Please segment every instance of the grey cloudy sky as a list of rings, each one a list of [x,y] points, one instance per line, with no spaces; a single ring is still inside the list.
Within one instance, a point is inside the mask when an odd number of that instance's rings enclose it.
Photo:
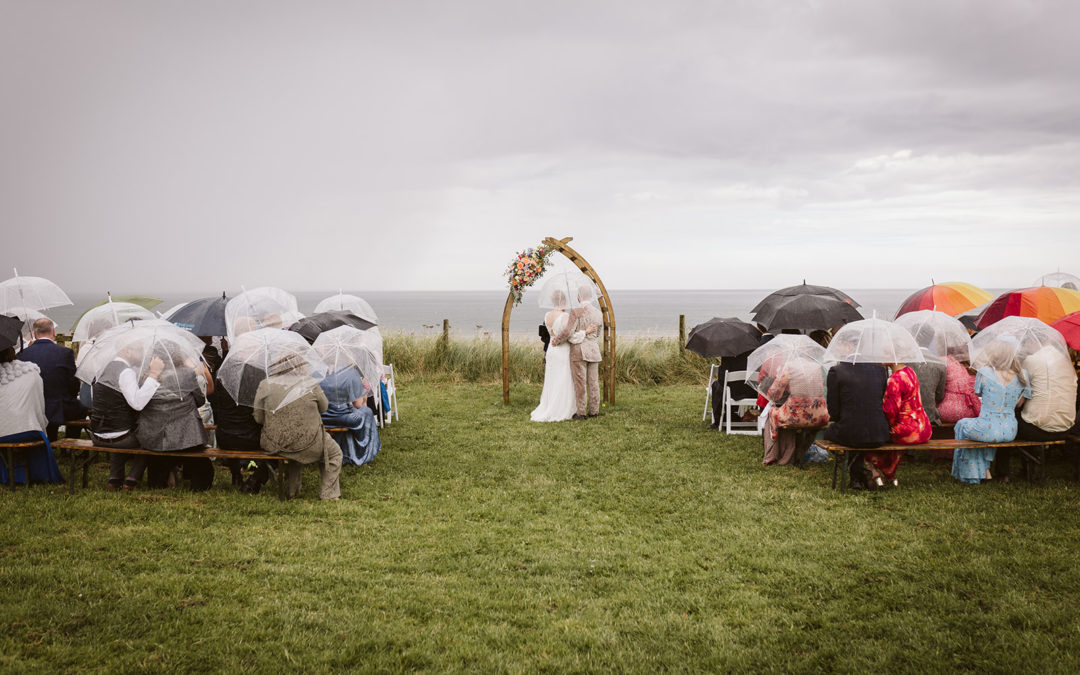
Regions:
[[[509,257],[546,236],[570,236],[611,288],[768,288],[808,281],[852,288],[926,286],[932,277],[994,287],[1025,286],[1045,271],[1080,271],[1080,52],[1074,47],[1080,3],[1007,0],[792,1],[442,2],[0,0],[0,217],[4,230],[0,270],[53,278],[70,291],[209,291],[276,284],[291,290],[499,289]]]

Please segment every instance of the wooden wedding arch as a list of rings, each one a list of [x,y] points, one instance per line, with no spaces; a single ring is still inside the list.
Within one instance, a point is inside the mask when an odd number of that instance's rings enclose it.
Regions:
[[[608,404],[614,404],[616,371],[615,363],[616,345],[616,334],[614,314],[611,299],[603,283],[591,265],[567,244],[574,238],[568,237],[559,240],[547,236],[542,242],[543,245],[562,254],[596,284],[600,291],[600,295],[597,300],[603,317],[603,340],[600,382],[602,387],[602,400]],[[502,378],[504,403],[508,403],[510,387],[509,332],[509,323],[514,303],[514,297],[512,293],[508,295],[502,319]]]

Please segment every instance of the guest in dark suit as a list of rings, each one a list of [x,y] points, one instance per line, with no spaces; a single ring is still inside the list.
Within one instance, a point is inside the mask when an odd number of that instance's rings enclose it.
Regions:
[[[57,441],[58,427],[67,421],[85,419],[88,410],[78,401],[80,382],[75,378],[76,369],[74,353],[71,349],[57,344],[55,340],[55,324],[49,318],[39,318],[33,323],[34,342],[26,348],[18,355],[18,359],[38,365],[43,383],[43,387],[47,422],[46,433],[50,441]]]
[[[890,425],[883,409],[883,401],[889,376],[883,365],[870,363],[838,363],[829,370],[826,385],[828,410],[831,422],[823,434],[826,440],[857,448],[872,448],[888,443],[890,439]],[[870,487],[870,474],[864,465],[863,453],[849,453],[851,458],[850,472],[853,487]]]

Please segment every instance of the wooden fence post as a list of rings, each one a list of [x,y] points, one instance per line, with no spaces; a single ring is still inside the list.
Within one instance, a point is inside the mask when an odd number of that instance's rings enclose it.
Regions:
[[[679,346],[680,350],[685,350],[686,338],[686,330],[685,315],[681,314],[679,316]]]

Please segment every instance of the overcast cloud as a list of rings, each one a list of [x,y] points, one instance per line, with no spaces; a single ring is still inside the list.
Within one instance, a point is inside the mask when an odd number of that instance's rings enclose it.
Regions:
[[[848,288],[926,286],[932,277],[997,288],[1023,286],[1049,270],[1080,272],[1080,56],[1074,46],[1080,3],[995,0],[752,2],[509,2],[52,1],[0,0],[0,214],[4,230],[0,270],[52,278],[70,291],[207,291],[274,284],[290,289],[499,289],[509,257],[546,236],[570,236],[611,288],[769,288],[807,280]]]

